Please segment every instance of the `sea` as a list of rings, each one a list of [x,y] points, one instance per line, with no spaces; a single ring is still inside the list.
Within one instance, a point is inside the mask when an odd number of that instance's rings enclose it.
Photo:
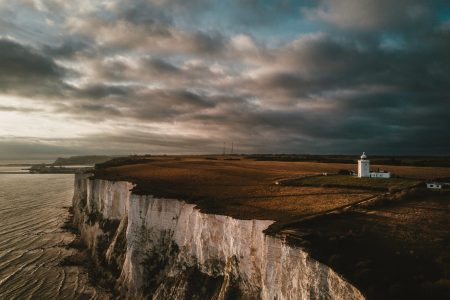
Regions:
[[[62,229],[65,222],[68,218],[74,186],[74,174],[27,174],[24,166],[5,166],[5,162],[0,161],[0,299],[95,299],[104,298],[104,295],[89,284],[88,276],[84,268],[77,266],[68,266],[62,263],[65,258],[74,254],[76,250],[67,246],[76,238],[74,234]],[[22,161],[7,162],[8,163],[26,163]]]

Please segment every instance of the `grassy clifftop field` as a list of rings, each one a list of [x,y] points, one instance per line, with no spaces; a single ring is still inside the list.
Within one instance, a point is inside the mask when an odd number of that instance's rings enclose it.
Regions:
[[[450,176],[450,168],[399,166],[377,166],[394,173],[401,178],[385,179],[363,179],[350,176],[333,175],[344,169],[356,169],[356,165],[332,163],[261,161],[241,157],[163,156],[157,157],[150,156],[117,159],[99,166],[95,172],[98,178],[133,181],[136,185],[135,193],[182,199],[195,203],[206,212],[225,214],[240,218],[258,218],[284,220],[327,211],[377,195],[390,190],[398,190],[416,185],[423,180]],[[332,176],[318,176],[325,172]],[[275,184],[279,181],[290,184]]]
[[[421,187],[421,183],[437,178],[450,177],[450,168],[442,167],[391,166],[373,165],[393,173],[399,178],[385,179],[356,178],[351,176],[337,175],[340,170],[356,170],[356,164],[273,161],[256,160],[237,156],[230,157],[172,156],[153,157],[148,156],[117,159],[98,166],[95,172],[97,178],[113,180],[127,180],[135,183],[134,193],[152,195],[159,197],[180,199],[196,204],[204,212],[228,215],[244,219],[269,219],[277,221],[267,230],[269,234],[281,236],[294,245],[305,248],[313,257],[337,270],[352,282],[370,299],[445,299],[450,293],[450,226],[448,219],[450,208],[450,196],[447,191],[433,192]],[[325,172],[329,176],[320,176]]]
[[[377,191],[397,191],[413,187],[419,185],[422,181],[418,179],[404,178],[391,178],[387,179],[383,178],[359,178],[355,176],[343,175],[335,175],[319,176],[310,176],[301,178],[282,181],[281,184],[288,186],[299,186],[334,187],[354,189],[363,189]]]

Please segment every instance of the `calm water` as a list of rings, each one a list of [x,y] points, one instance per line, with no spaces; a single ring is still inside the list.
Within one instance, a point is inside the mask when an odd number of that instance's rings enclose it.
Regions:
[[[73,175],[53,174],[0,174],[0,299],[91,299],[103,297],[87,284],[87,274],[77,267],[62,267],[58,264],[75,250],[64,247],[74,239],[74,235],[65,231],[60,228],[68,216],[67,207],[71,205],[71,200],[73,193]],[[0,171],[10,171],[11,167],[0,167]]]

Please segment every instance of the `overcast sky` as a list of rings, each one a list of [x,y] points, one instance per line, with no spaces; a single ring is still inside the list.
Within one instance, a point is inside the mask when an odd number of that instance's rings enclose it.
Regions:
[[[448,0],[324,0],[320,1],[206,0],[128,0],[124,1],[0,0],[0,159],[34,158],[84,154],[176,153],[221,153],[223,144],[233,141],[236,153],[358,153],[363,151],[374,154],[450,154],[450,5]]]

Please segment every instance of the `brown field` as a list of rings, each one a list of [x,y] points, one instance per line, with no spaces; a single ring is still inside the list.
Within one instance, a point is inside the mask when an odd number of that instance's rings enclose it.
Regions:
[[[347,169],[353,165],[332,163],[259,161],[237,157],[231,160],[220,157],[209,158],[196,156],[192,157],[167,157],[151,157],[143,163],[131,164],[100,169],[96,171],[96,177],[103,178],[134,181],[137,185],[134,192],[144,194],[181,199],[198,204],[203,211],[230,215],[240,218],[260,218],[278,220],[284,220],[322,212],[353,203],[372,196],[378,192],[359,189],[281,186],[274,183],[279,180],[320,174],[324,172],[335,173],[341,169]],[[411,167],[407,166],[379,166],[398,175],[414,178],[431,178],[443,176],[450,176],[450,168]]]
[[[284,229],[290,238],[300,242],[314,258],[325,263],[344,276],[358,287],[368,299],[447,299],[450,294],[450,224],[449,220],[450,206],[450,193],[423,192],[406,200],[387,204],[371,209],[357,209],[339,214],[321,216],[315,219],[305,221]]]
[[[383,191],[398,191],[418,185],[422,182],[420,179],[404,178],[359,178],[355,176],[343,175],[332,175],[324,176],[318,175],[320,176],[310,176],[282,181],[281,184],[288,186],[312,186],[327,187],[354,188]]]
[[[95,172],[96,177],[113,180],[128,180],[137,184],[133,192],[161,197],[180,199],[196,204],[205,212],[229,215],[239,218],[271,219],[276,221],[266,233],[284,236],[289,243],[306,248],[312,257],[330,266],[358,287],[368,299],[447,299],[450,292],[450,227],[448,217],[450,211],[449,192],[435,192],[417,188],[382,196],[380,201],[372,205],[356,206],[352,204],[375,197],[381,193],[367,188],[371,183],[370,179],[361,181],[361,189],[356,178],[342,177],[342,182],[352,188],[326,187],[321,185],[341,183],[340,176],[329,176],[305,177],[326,172],[330,174],[336,173],[341,169],[347,169],[354,165],[331,163],[264,161],[256,161],[249,159],[229,160],[200,157],[151,157],[147,159],[140,158],[125,165],[99,167]],[[391,183],[402,188],[412,186],[421,181],[441,177],[450,177],[450,168],[398,166],[378,166],[401,177]],[[291,178],[300,185],[286,186],[275,182]],[[374,181],[374,185],[390,188],[386,182]],[[317,186],[303,186],[302,181]]]

